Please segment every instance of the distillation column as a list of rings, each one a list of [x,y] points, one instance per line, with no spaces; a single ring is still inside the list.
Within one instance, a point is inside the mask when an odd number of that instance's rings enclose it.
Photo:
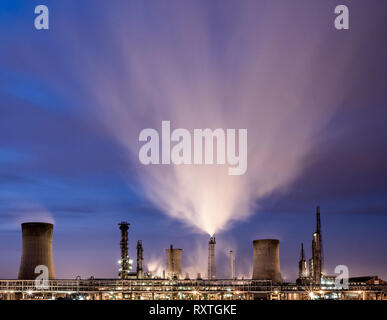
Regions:
[[[215,237],[210,237],[209,244],[208,263],[208,279],[212,280],[215,279],[216,279],[215,260],[215,243],[216,245]]]
[[[121,266],[119,272],[119,278],[122,279],[127,279],[129,274],[130,268],[129,258],[128,253],[128,231],[130,224],[124,221],[119,224],[119,227],[121,231],[121,242],[120,240],[121,256],[120,264]]]

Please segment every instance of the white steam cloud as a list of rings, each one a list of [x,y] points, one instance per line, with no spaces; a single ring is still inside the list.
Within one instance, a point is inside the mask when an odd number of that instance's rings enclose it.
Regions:
[[[109,31],[111,41],[94,51],[88,49],[83,68],[83,83],[93,98],[92,111],[106,126],[125,149],[147,198],[168,215],[197,230],[211,235],[228,229],[234,221],[243,221],[258,209],[260,199],[289,185],[302,171],[304,158],[331,117],[335,109],[336,87],[342,72],[340,68],[327,68],[324,63],[319,63],[318,48],[324,40],[317,24],[315,34],[311,30],[306,39],[303,31],[305,26],[296,9],[291,7],[277,11],[275,7],[266,9],[265,16],[256,16],[260,11],[253,2],[228,14],[218,21],[200,5],[169,3],[168,9],[162,5],[151,10],[152,22],[129,18],[124,14],[113,11],[114,21],[108,20],[105,26],[114,25]],[[184,128],[191,130],[195,128],[248,128],[248,169],[244,176],[231,176],[227,174],[228,165],[156,165],[144,166],[139,163],[138,154],[141,145],[138,141],[139,132],[145,128],[154,128],[161,132],[161,120],[171,120],[171,129]],[[292,28],[286,29],[276,23],[279,19],[292,21]],[[344,66],[344,55],[335,56],[335,63]],[[90,39],[81,44],[86,49]]]

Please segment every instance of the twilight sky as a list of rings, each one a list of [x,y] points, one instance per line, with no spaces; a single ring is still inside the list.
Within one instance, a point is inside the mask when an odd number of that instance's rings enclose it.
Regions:
[[[143,240],[145,264],[156,273],[162,271],[165,258],[164,249],[172,244],[183,249],[183,268],[193,276],[198,272],[206,275],[208,233],[214,231],[217,239],[217,274],[219,278],[228,276],[227,251],[236,250],[237,274],[250,278],[252,265],[252,239],[280,238],[281,273],[286,280],[296,279],[300,243],[304,241],[309,259],[315,222],[315,206],[321,206],[325,272],[332,275],[337,264],[347,265],[351,275],[378,275],[387,280],[387,133],[386,128],[387,106],[387,4],[384,0],[368,2],[362,1],[240,1],[236,0],[192,1],[89,0],[39,1],[3,0],[0,5],[0,278],[16,278],[21,254],[21,221],[46,221],[54,223],[54,264],[58,278],[95,277],[116,278],[120,235],[117,224],[122,220],[130,221],[129,243],[131,256],[135,256],[135,242]],[[248,171],[241,177],[226,176],[222,166],[196,167],[167,166],[145,167],[138,162],[138,135],[142,128],[160,128],[161,120],[171,120],[172,128],[248,128]],[[350,10],[350,31],[339,31],[334,28],[334,7],[346,3]],[[50,11],[50,31],[34,30],[34,7],[45,3]]]

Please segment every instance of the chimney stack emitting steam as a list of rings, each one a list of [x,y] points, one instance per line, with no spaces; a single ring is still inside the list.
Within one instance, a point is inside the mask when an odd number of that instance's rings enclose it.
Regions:
[[[216,245],[215,237],[211,236],[209,241],[209,245],[208,264],[208,279],[212,280],[215,279],[216,279],[215,260],[215,243]]]

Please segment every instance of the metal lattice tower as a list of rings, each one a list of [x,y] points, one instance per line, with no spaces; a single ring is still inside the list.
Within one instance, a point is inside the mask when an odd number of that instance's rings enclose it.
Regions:
[[[127,279],[130,270],[130,266],[128,252],[128,231],[130,224],[124,221],[118,224],[121,231],[121,239],[120,243],[121,253],[121,258],[120,262],[121,266],[119,270],[119,278],[122,279]]]

